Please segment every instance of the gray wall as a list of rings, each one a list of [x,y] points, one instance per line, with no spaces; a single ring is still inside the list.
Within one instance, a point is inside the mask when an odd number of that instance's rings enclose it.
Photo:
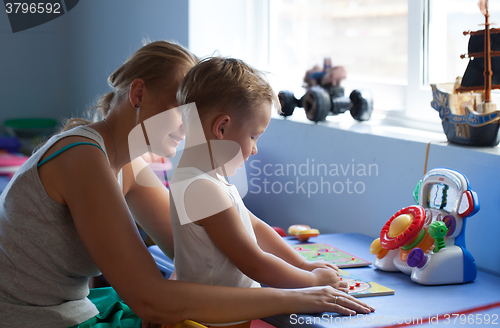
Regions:
[[[66,39],[67,29],[65,19],[66,15],[35,28],[13,34],[5,10],[0,10],[0,120],[2,128],[4,119],[23,117],[52,117],[56,118],[64,114],[68,103],[66,88],[66,56],[67,50]]]
[[[414,141],[397,138],[348,131],[323,124],[315,124],[279,119],[272,120],[265,134],[259,139],[257,155],[250,158],[246,166],[249,184],[249,190],[244,200],[249,209],[268,223],[286,229],[293,224],[307,224],[323,233],[361,233],[376,238],[386,221],[400,209],[415,204],[412,192],[423,174],[427,141]],[[472,189],[477,192],[481,208],[478,213],[467,220],[466,235],[467,247],[475,258],[479,268],[500,276],[500,246],[497,242],[500,229],[500,171],[500,151],[499,147],[480,151],[469,148],[440,144],[431,144],[427,168],[448,167],[460,171],[469,179]],[[309,182],[312,191],[316,190],[314,182],[321,188],[321,176],[311,170],[313,159],[315,164],[338,165],[339,176],[323,176],[323,182],[328,181],[332,185],[338,182],[336,191],[327,192],[326,188],[308,196],[307,192]],[[290,165],[289,176],[281,176],[280,165],[294,164],[298,170],[301,164],[303,169],[294,174]],[[363,164],[367,168],[372,165],[372,176],[360,176]],[[350,166],[345,176],[340,167],[355,163],[354,175]],[[288,191],[279,191],[288,181]],[[309,163],[309,174],[305,176],[307,160]],[[267,194],[264,188],[264,179],[267,179]],[[265,164],[272,164],[264,171]],[[340,184],[345,187],[342,193]],[[349,183],[351,193],[347,190]],[[378,169],[377,175],[374,164]]]
[[[106,79],[120,64],[142,45],[142,39],[158,40],[163,39],[174,40],[188,47],[188,1],[162,0],[150,0],[146,3],[134,0],[86,0],[79,2],[77,6],[64,15],[52,21],[31,29],[12,34],[5,11],[0,11],[0,98],[2,102],[0,106],[0,123],[9,118],[28,117],[48,117],[59,119],[81,115],[102,94],[109,91]]]

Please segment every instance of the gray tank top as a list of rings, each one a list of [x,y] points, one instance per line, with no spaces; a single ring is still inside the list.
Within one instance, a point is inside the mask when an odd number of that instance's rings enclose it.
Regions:
[[[68,136],[82,136],[95,140],[105,152],[104,143],[101,136],[93,129],[84,126],[76,128],[53,137],[40,149],[19,169],[0,196],[0,327],[67,327],[81,323],[98,314],[96,307],[87,297],[89,292],[88,283],[89,276],[96,276],[100,273],[84,246],[78,234],[67,206],[61,205],[47,195],[38,174],[37,164],[49,148],[57,141]]]

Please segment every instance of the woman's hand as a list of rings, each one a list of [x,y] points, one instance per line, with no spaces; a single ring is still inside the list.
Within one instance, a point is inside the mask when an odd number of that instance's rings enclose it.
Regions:
[[[328,285],[333,287],[343,292],[348,292],[348,285],[346,282],[342,281],[340,276],[338,272],[329,267],[323,268],[320,267],[312,270],[311,272],[315,278],[314,286],[324,286]]]
[[[305,260],[300,266],[299,268],[308,271],[312,271],[317,268],[330,268],[336,270],[334,271],[338,271],[338,267],[335,265],[331,263],[324,261],[311,261]]]
[[[301,289],[287,290],[291,295],[291,302],[288,303],[291,307],[287,314],[298,313],[310,313],[333,312],[343,315],[355,315],[356,313],[367,314],[376,310],[374,308],[360,301],[349,295],[330,286],[321,286]]]

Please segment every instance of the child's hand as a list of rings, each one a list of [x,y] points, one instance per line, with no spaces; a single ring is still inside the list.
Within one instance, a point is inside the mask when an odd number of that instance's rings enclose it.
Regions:
[[[325,268],[320,268],[312,269],[311,273],[315,276],[315,283],[314,281],[315,286],[324,286],[328,285],[346,293],[348,293],[348,285],[346,282],[342,281],[338,272],[329,268],[331,267]]]
[[[301,266],[299,268],[307,271],[311,271],[317,268],[330,268],[336,270],[334,271],[338,271],[338,267],[331,263],[324,261],[311,261],[305,260]]]

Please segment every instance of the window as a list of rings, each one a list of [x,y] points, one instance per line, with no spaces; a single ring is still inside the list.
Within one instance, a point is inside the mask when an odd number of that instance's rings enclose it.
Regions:
[[[484,23],[484,16],[480,13],[476,0],[427,0],[413,1],[409,0],[409,12],[419,14],[409,15],[409,40],[414,40],[409,43],[408,60],[409,60],[406,115],[428,120],[435,120],[435,111],[428,106],[428,101],[431,97],[429,83],[439,83],[454,82],[457,76],[462,76],[468,63],[468,59],[461,59],[459,55],[467,53],[467,48],[469,37],[463,35],[462,31],[483,29],[480,25]],[[500,22],[500,6],[498,2],[489,1],[490,22]]]
[[[374,96],[374,108],[383,116],[399,118],[413,122],[420,120],[433,125],[433,129],[442,131],[438,114],[430,105],[433,97],[428,83],[452,82],[464,72],[468,59],[460,59],[460,55],[467,52],[468,37],[462,35],[462,31],[479,29],[484,20],[477,6],[477,0],[216,0],[209,2],[201,0],[190,0],[190,49],[199,55],[210,55],[217,49],[220,54],[242,58],[254,66],[270,72],[270,79],[275,90],[292,90],[300,97],[304,92],[302,81],[306,70],[316,65],[322,65],[324,57],[330,57],[334,65],[343,65],[347,71],[347,79],[342,82],[347,94],[351,89],[368,89]],[[490,22],[500,24],[500,2],[490,1]],[[220,8],[230,8],[229,12]]]
[[[454,0],[453,2],[449,1],[430,1],[429,6],[428,64],[427,69],[424,73],[424,83],[449,82],[453,82],[457,76],[462,75],[466,68],[468,63],[468,59],[461,59],[459,55],[467,53],[468,42],[469,37],[463,35],[462,31],[483,29],[485,27],[479,25],[484,23],[484,17],[480,13],[477,5],[477,1],[465,0]],[[500,23],[500,3],[497,1],[490,1],[489,10],[491,23]],[[491,26],[496,29],[499,26]]]
[[[407,19],[408,9],[407,0],[355,0],[270,0],[270,66],[272,73],[277,76],[277,89],[292,89],[298,96],[305,91],[300,89],[305,71],[316,65],[322,65],[324,59],[330,56],[333,66],[340,65],[345,67],[347,72],[347,80],[341,83],[347,89],[361,88],[374,89],[374,84],[389,85],[407,85]],[[404,109],[403,98],[399,97],[375,97],[375,107],[389,109]]]

